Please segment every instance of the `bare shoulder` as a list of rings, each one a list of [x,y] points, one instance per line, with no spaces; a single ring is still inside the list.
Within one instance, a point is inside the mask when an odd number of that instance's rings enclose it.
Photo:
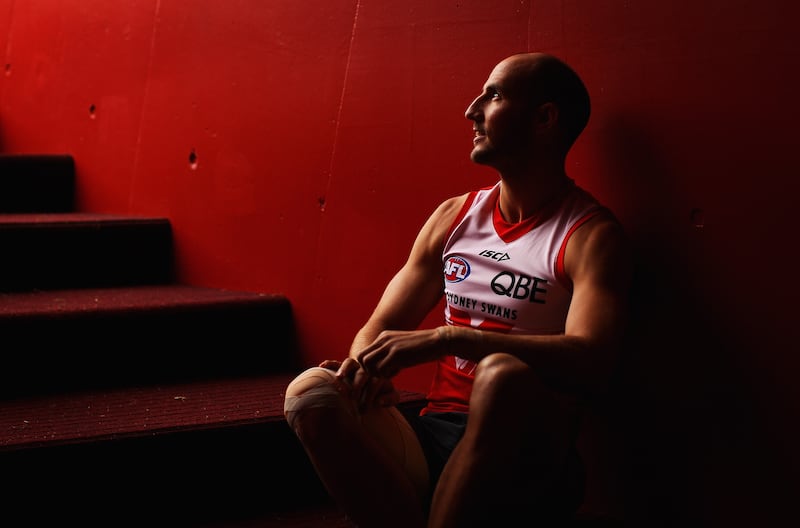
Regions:
[[[463,193],[465,194],[451,197],[440,203],[428,218],[418,235],[415,246],[422,250],[427,254],[439,258],[444,245],[444,240],[451,226],[458,216],[470,193]]]
[[[614,239],[620,242],[625,242],[627,238],[624,228],[615,215],[605,208],[603,210],[590,219],[586,224],[583,235],[591,239],[598,237]]]
[[[468,197],[472,193],[465,193],[463,194],[451,197],[443,201],[434,212],[434,215],[439,214],[441,220],[450,217],[454,219],[465,203]]]
[[[612,268],[621,273],[626,273],[629,268],[631,255],[629,241],[623,226],[611,212],[604,210],[586,222],[575,231],[568,243],[565,258],[565,264],[568,274],[572,276],[582,270],[598,270]]]
[[[428,219],[427,224],[430,228],[439,234],[444,234],[450,227],[452,223],[457,217],[465,203],[470,193],[465,193],[461,195],[451,197],[440,203]]]
[[[626,244],[627,238],[624,228],[618,220],[610,211],[603,209],[601,212],[595,215],[580,228],[576,232],[577,240],[581,240],[585,243],[612,242],[622,244]]]

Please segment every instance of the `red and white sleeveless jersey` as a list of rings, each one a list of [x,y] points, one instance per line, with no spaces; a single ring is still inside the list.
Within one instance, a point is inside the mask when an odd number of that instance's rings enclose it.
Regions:
[[[501,186],[499,181],[495,186],[471,192],[447,234],[443,254],[445,295],[445,318],[448,324],[501,332],[532,334],[563,334],[572,292],[571,284],[564,270],[563,260],[567,240],[577,227],[604,208],[587,192],[571,182],[569,188],[548,207],[535,216],[515,224],[505,222],[500,212],[498,200]],[[476,363],[454,356],[439,359],[428,395],[428,404],[421,412],[467,412]]]

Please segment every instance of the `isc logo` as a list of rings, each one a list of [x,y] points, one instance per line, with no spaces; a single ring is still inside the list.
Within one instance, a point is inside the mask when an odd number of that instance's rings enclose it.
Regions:
[[[470,273],[470,265],[466,260],[460,257],[451,257],[446,260],[444,268],[444,274],[446,281],[451,283],[460,282],[467,278]]]
[[[511,258],[509,254],[504,252],[503,253],[495,251],[489,250],[484,250],[479,253],[480,257],[481,256],[487,257],[499,261],[497,262],[508,260]]]

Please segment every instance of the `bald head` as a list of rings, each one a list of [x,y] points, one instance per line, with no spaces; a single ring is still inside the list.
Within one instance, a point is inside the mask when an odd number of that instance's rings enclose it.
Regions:
[[[519,82],[519,89],[529,95],[531,104],[538,105],[549,102],[555,104],[559,113],[559,125],[564,135],[565,150],[569,149],[588,123],[591,108],[589,95],[583,82],[573,69],[560,59],[552,55],[538,52],[514,54],[501,61],[496,68],[503,68],[514,72],[514,76]]]

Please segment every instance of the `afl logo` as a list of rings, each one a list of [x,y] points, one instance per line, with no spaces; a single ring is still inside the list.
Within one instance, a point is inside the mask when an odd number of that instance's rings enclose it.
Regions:
[[[460,257],[454,256],[455,257],[450,257],[446,260],[444,268],[444,273],[446,281],[452,283],[460,282],[466,279],[470,273],[470,265],[466,260]]]

